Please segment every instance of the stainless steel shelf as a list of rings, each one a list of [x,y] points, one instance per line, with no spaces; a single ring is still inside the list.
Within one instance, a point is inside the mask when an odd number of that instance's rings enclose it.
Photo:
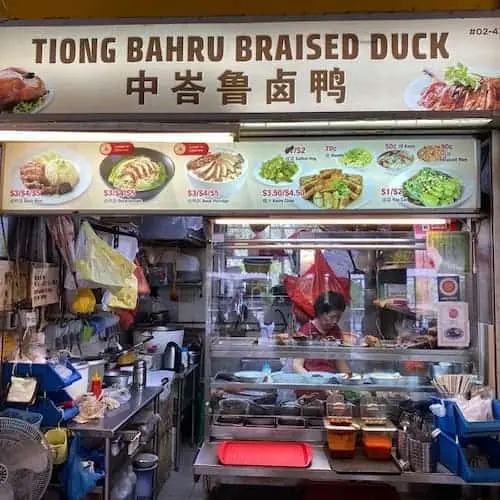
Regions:
[[[212,389],[219,389],[232,392],[239,392],[245,390],[257,390],[264,391],[269,390],[286,389],[308,391],[318,391],[337,390],[352,391],[375,392],[423,392],[436,393],[434,387],[430,385],[402,385],[405,383],[395,384],[314,384],[256,383],[247,383],[220,381],[212,380],[210,385]]]
[[[475,358],[477,354],[475,349],[420,349],[387,347],[383,348],[351,346],[331,346],[326,343],[317,345],[298,345],[294,346],[260,345],[254,343],[254,339],[243,339],[233,338],[226,340],[217,340],[211,344],[210,349],[212,358],[262,358],[260,359],[293,357],[323,359],[338,359],[368,361],[390,361],[405,360],[436,362],[444,361],[453,362],[467,362]]]
[[[215,439],[222,440],[247,440],[280,441],[294,441],[316,443],[326,441],[326,434],[324,429],[320,428],[297,428],[273,427],[265,427],[237,426],[212,424],[210,428],[210,436]]]
[[[225,478],[236,478],[243,484],[250,479],[287,479],[294,480],[298,483],[305,480],[326,482],[341,481],[360,481],[391,483],[414,483],[463,485],[467,484],[459,477],[448,472],[424,473],[403,472],[399,474],[363,474],[337,473],[331,469],[328,458],[322,446],[313,446],[313,459],[310,467],[304,468],[269,467],[247,466],[243,467],[237,466],[227,466],[221,465],[217,457],[218,442],[205,442],[197,455],[193,468],[195,474],[212,477]]]

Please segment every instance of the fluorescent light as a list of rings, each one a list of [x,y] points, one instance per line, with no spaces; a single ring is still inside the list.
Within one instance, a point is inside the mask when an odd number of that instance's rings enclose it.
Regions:
[[[251,244],[244,247],[233,245],[229,241],[229,245],[224,245],[224,248],[231,249],[258,249],[262,250],[271,249],[289,249],[293,250],[300,249],[306,250],[321,249],[347,249],[351,248],[362,249],[414,249],[418,247],[425,248],[423,244],[405,244],[389,245],[381,243],[379,244],[331,244],[326,243],[310,244],[300,244],[302,243],[292,244],[294,243],[278,245],[280,246],[273,245]]]
[[[234,138],[232,134],[228,132],[178,133],[164,132],[147,133],[127,132],[107,132],[51,131],[0,130],[0,142],[114,142],[131,142],[136,143],[145,142],[152,143],[195,142],[204,143],[232,143]]]
[[[486,126],[492,123],[492,118],[454,118],[450,119],[417,119],[357,120],[321,121],[293,122],[249,122],[241,124],[240,128],[241,132],[248,131],[299,130],[332,129],[385,129],[398,128],[402,129],[419,128],[462,128]]]
[[[418,218],[392,218],[388,217],[384,218],[379,217],[375,218],[365,217],[361,218],[349,217],[343,217],[334,219],[316,218],[277,219],[275,218],[219,218],[215,219],[215,223],[219,225],[262,225],[285,226],[322,225],[398,225],[406,226],[411,225],[443,225],[447,223],[447,219],[426,217]]]

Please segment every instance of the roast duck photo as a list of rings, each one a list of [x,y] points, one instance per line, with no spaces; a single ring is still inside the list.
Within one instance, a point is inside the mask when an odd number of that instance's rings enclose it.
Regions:
[[[489,76],[475,72],[463,64],[459,63],[454,66],[449,66],[444,73],[444,77],[439,76],[428,70],[424,70],[424,74],[432,79],[431,83],[425,87],[420,96],[419,105],[426,109],[438,111],[464,110],[468,111],[483,110],[500,110],[500,75]]]
[[[11,67],[0,70],[0,110],[5,111],[11,111],[20,104],[34,102],[38,100],[47,94],[47,90],[42,79],[35,74],[20,68]]]

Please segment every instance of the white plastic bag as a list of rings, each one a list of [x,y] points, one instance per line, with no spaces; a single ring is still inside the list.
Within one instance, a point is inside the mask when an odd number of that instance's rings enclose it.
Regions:
[[[476,396],[467,401],[456,400],[465,419],[470,422],[477,422],[490,421],[494,419],[491,399],[482,399],[481,396]]]

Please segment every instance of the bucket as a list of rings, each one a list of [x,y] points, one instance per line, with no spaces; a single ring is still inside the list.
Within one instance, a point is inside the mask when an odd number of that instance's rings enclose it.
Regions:
[[[136,487],[136,500],[152,500],[154,491],[154,474],[159,464],[156,464],[149,467],[144,468],[140,468],[134,467],[134,472],[136,475],[137,480]]]

